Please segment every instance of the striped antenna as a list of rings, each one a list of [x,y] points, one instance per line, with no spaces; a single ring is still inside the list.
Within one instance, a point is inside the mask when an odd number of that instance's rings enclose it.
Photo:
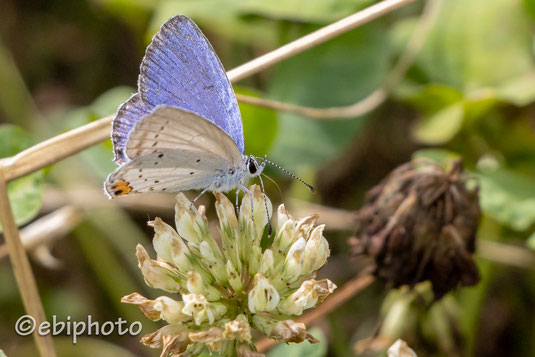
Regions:
[[[267,157],[264,157],[263,160],[268,163],[276,167],[291,177],[297,180],[309,188],[310,191],[315,194],[316,192],[316,190],[309,184],[300,178],[290,172],[274,162],[267,159]]]

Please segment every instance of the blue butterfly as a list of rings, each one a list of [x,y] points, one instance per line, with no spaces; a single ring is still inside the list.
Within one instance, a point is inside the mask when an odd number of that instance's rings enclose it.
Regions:
[[[122,165],[109,175],[105,183],[105,190],[110,198],[137,193],[156,191],[174,192],[195,189],[205,191],[226,192],[236,188],[247,191],[246,186],[249,178],[261,175],[265,165],[265,160],[244,154],[244,139],[241,117],[234,92],[221,63],[209,42],[192,20],[181,15],[169,19],[154,37],[141,63],[137,93],[120,106],[112,124],[112,139],[115,162]]]
[[[137,93],[119,107],[112,124],[112,139],[114,154],[114,161],[122,165],[109,175],[105,183],[105,191],[110,198],[138,193],[157,191],[175,192],[189,190],[203,190],[195,200],[207,191],[224,192],[237,189],[236,201],[240,190],[250,193],[246,186],[250,178],[259,177],[268,162],[301,182],[314,191],[310,185],[266,158],[245,155],[242,120],[234,92],[221,63],[210,43],[191,19],[178,15],[168,20],[152,40],[141,63]]]

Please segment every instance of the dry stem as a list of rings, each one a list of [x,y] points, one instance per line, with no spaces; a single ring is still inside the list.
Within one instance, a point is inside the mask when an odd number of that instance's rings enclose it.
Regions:
[[[28,315],[33,317],[37,326],[46,319],[36,283],[27,255],[20,239],[18,228],[15,222],[8,195],[7,182],[4,177],[4,172],[0,169],[0,218],[4,231],[4,235],[14,273],[22,298],[23,304]],[[33,334],[39,351],[41,356],[50,357],[56,356],[51,335],[40,336],[37,332],[37,327]]]
[[[30,250],[40,245],[49,243],[54,240],[58,239],[70,232],[81,220],[82,214],[80,210],[71,205],[67,205],[33,222],[21,230],[20,233],[21,240],[23,245],[26,250]],[[0,247],[0,260],[4,258],[8,253],[7,243]]]
[[[522,268],[535,268],[535,254],[524,246],[516,246],[511,244],[507,244],[486,240],[477,240],[477,247],[476,252],[479,257],[497,263]]]
[[[249,96],[240,94],[236,94],[237,99],[242,102],[259,106],[270,108],[279,111],[287,112],[304,116],[315,119],[331,119],[354,118],[365,114],[373,110],[383,103],[387,96],[385,90],[380,89],[373,92],[363,99],[351,105],[338,107],[324,108],[317,108],[305,107],[281,102],[274,100]]]
[[[54,137],[31,147],[10,158],[0,160],[0,167],[5,167],[5,180],[10,181],[36,171],[44,167],[62,160],[96,144],[110,137],[110,124],[113,116],[109,116]]]

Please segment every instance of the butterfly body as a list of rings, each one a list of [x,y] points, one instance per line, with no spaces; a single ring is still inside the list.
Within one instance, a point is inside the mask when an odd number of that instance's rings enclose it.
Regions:
[[[260,175],[266,163],[259,163],[255,157],[245,155],[242,121],[234,92],[219,59],[208,41],[194,23],[185,16],[178,15],[168,20],[154,37],[142,61],[138,83],[138,92],[120,107],[112,123],[112,141],[114,149],[114,160],[121,166],[109,175],[105,183],[105,191],[110,198],[144,192],[157,191],[173,192],[191,190],[226,192],[234,189],[245,190],[250,178]]]

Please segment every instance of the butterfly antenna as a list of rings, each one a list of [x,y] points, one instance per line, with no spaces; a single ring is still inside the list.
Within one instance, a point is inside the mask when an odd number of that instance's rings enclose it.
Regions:
[[[312,193],[316,193],[316,190],[309,184],[300,178],[290,172],[279,165],[271,161],[266,158],[264,158],[264,161],[276,167],[291,177],[297,180],[309,188],[309,189]]]
[[[263,181],[260,175],[259,178],[264,199],[265,208],[268,221],[268,238],[270,238],[272,233],[271,216],[270,218],[267,202],[267,200],[264,187]]]
[[[278,190],[281,200],[282,202],[283,200],[283,196],[282,191],[277,183],[277,182],[267,175],[263,173],[261,175],[263,176],[274,184]]]

